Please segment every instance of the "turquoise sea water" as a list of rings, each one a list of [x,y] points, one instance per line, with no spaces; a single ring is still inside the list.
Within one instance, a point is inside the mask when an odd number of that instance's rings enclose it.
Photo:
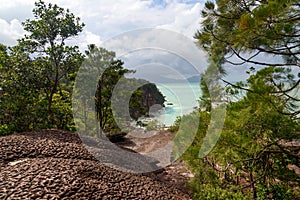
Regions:
[[[168,126],[172,125],[175,120],[177,116],[181,116],[185,114],[192,112],[195,107],[198,106],[198,102],[200,95],[200,83],[190,83],[186,82],[184,83],[170,83],[156,84],[158,88],[165,97],[166,101],[165,103],[165,107],[161,109],[157,112],[153,112],[154,118],[164,125]]]

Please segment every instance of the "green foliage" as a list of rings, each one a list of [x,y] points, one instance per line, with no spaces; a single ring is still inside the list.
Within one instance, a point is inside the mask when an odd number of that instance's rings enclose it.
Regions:
[[[234,192],[229,190],[223,189],[219,187],[215,188],[209,185],[199,185],[198,186],[196,182],[195,185],[197,185],[198,188],[198,193],[197,193],[194,195],[194,199],[209,200],[247,200],[251,198],[249,196],[244,194],[241,192]]]
[[[35,57],[34,64],[30,66],[40,72],[37,74],[31,73],[44,81],[41,86],[47,101],[47,108],[51,123],[58,128],[61,126],[55,116],[53,108],[53,99],[56,93],[60,92],[59,89],[66,85],[61,83],[71,84],[67,78],[69,74],[75,73],[78,69],[82,61],[83,57],[77,46],[67,46],[65,41],[77,35],[82,31],[84,24],[80,23],[80,19],[75,17],[68,9],[66,10],[50,3],[47,6],[44,2],[40,1],[35,3],[35,7],[33,10],[34,20],[28,19],[23,23],[24,29],[30,35],[26,35],[23,39],[19,40],[19,47],[20,51],[24,52],[30,56]],[[63,88],[64,90],[68,88]]]
[[[202,26],[197,32],[194,37],[198,40],[198,45],[208,53],[209,57],[209,66],[202,78],[201,87],[204,91],[202,100],[202,104],[216,98],[216,94],[212,94],[209,100],[206,90],[209,89],[211,94],[219,90],[214,86],[227,74],[223,66],[242,67],[246,65],[251,65],[251,69],[257,67],[282,67],[288,70],[290,66],[298,68],[299,64],[299,40],[296,39],[299,35],[300,20],[298,19],[299,13],[299,4],[297,0],[279,1],[275,0],[261,1],[250,0],[250,1],[221,0],[214,2],[208,1],[205,6],[202,12],[203,17]],[[277,87],[272,91],[286,96],[297,93],[297,87],[300,83],[300,81],[296,81],[292,84],[286,85],[283,87],[282,83],[277,80],[272,83]],[[289,115],[296,115],[300,112],[295,110]],[[299,98],[294,95],[290,97],[296,99],[299,103]],[[250,71],[245,70],[250,75]],[[206,110],[211,109],[207,106]]]
[[[168,131],[175,132],[176,132],[180,129],[179,128],[181,121],[181,117],[179,116],[177,117],[176,118],[174,122],[168,129]]]
[[[292,171],[288,169],[287,165],[294,165],[299,166],[299,155],[297,151],[286,144],[299,138],[299,97],[297,95],[300,82],[290,68],[299,66],[299,35],[299,1],[293,0],[279,1],[275,0],[259,1],[252,0],[248,1],[220,0],[215,2],[208,1],[202,11],[203,19],[201,28],[195,35],[199,46],[209,53],[209,66],[202,79],[201,86],[203,93],[200,103],[201,113],[211,110],[210,103],[215,100],[227,98],[228,102],[227,116],[222,134],[216,146],[210,154],[203,159],[196,159],[196,153],[202,145],[201,141],[193,144],[184,157],[197,175],[195,179],[214,188],[219,188],[222,184],[222,189],[233,191],[251,191],[253,199],[296,199],[296,189],[299,185],[299,177]],[[250,76],[246,83],[238,83],[234,84],[223,80],[227,85],[225,96],[218,88],[217,84],[226,74],[224,67],[229,65],[237,67],[251,66],[250,70],[244,69]],[[232,102],[232,96],[240,95],[236,100]],[[206,131],[202,130],[197,133],[202,136]],[[256,67],[264,68],[256,73]],[[200,193],[201,189],[195,189],[196,194]],[[263,55],[266,59],[262,60]],[[219,91],[220,96],[216,95]]]
[[[0,128],[0,136],[3,136],[8,135],[12,133],[14,129],[14,127],[10,127],[13,125],[9,124],[3,124],[5,125],[1,125]]]
[[[96,116],[99,123],[99,129],[95,131],[108,136],[113,136],[117,134],[123,134],[122,131],[129,131],[131,125],[127,123],[132,119],[136,120],[142,116],[149,115],[149,110],[152,105],[156,104],[163,104],[164,98],[155,85],[147,81],[139,79],[127,78],[125,76],[126,74],[135,72],[132,70],[125,69],[122,61],[115,58],[115,53],[107,50],[103,48],[99,48],[94,45],[89,45],[89,49],[86,52],[87,57],[83,64],[77,80],[78,84],[76,88],[80,90],[83,97],[78,97],[81,99],[87,97],[92,97],[91,94],[95,92],[95,98],[86,100],[89,101],[95,101],[95,106]],[[88,119],[92,119],[94,113],[85,114],[89,108],[83,105],[82,123],[78,122],[80,124],[87,126]],[[94,85],[93,81],[97,82],[95,91],[93,91]],[[119,127],[124,127],[129,129],[129,130],[120,129]],[[82,88],[82,85],[86,85],[87,88]],[[87,127],[83,130],[87,130],[91,127]],[[84,82],[87,84],[80,84]]]
[[[28,19],[22,23],[27,34],[23,38],[19,40],[17,46],[7,48],[1,44],[0,49],[0,109],[1,113],[0,120],[1,131],[6,133],[19,132],[39,129],[52,128],[56,128],[70,130],[74,130],[74,125],[71,110],[71,93],[74,76],[80,65],[83,57],[76,46],[68,46],[64,43],[69,39],[81,32],[84,25],[79,22],[79,18],[77,18],[69,11],[52,4],[46,5],[43,1],[35,2],[35,7],[33,10],[34,19]]]
[[[40,129],[54,128],[75,131],[71,107],[71,101],[73,85],[79,67],[82,63],[84,57],[79,51],[78,46],[67,46],[66,41],[77,35],[83,30],[84,24],[67,9],[61,8],[54,4],[46,4],[42,1],[37,1],[33,13],[34,19],[28,19],[22,23],[26,32],[24,38],[20,39],[17,46],[8,48],[4,45],[0,45],[0,108],[1,113],[0,118],[0,134],[3,135],[18,132]],[[98,48],[90,44],[89,49],[86,53],[87,58],[85,62],[89,62],[96,67],[97,74],[99,75],[97,87],[95,98],[95,105],[99,122],[102,129],[110,134],[118,133],[120,131],[114,119],[111,108],[110,101],[114,87],[120,78],[134,71],[128,70],[123,68],[123,61],[115,59],[115,53],[102,48]],[[152,102],[147,98],[151,97],[155,102],[163,104],[164,100],[163,96],[159,93],[155,85],[145,81],[131,79],[127,79],[127,85],[133,85],[142,84],[143,86],[133,93],[130,103],[130,115],[135,119],[143,115],[147,115]],[[86,130],[90,128],[94,129],[93,124],[87,124],[95,116],[87,115],[82,122],[77,122],[86,128]],[[88,94],[95,87],[94,83],[90,83],[89,88],[80,88]],[[86,77],[80,76],[86,80],[93,80],[87,72]]]
[[[178,130],[176,132],[175,138],[174,136],[173,140],[173,144],[174,142],[172,154],[172,159],[176,160],[177,159],[185,152],[187,147],[188,147],[196,141],[199,141],[199,139],[203,139],[196,136],[198,135],[196,134],[197,130],[202,128],[204,124],[203,125],[204,119],[201,123],[201,115],[199,118],[199,113],[196,111],[188,115],[183,115],[182,117],[178,118],[176,122],[173,126],[172,129]]]
[[[280,45],[286,43],[292,43],[296,40],[292,39],[297,35],[297,27],[299,27],[299,21],[296,16],[299,11],[299,7],[296,0],[286,1],[257,1],[251,0],[246,2],[230,0],[220,0],[215,3],[211,2],[207,2],[202,12],[204,19],[202,23],[203,27],[199,30],[195,36],[199,40],[199,44],[212,54],[217,55],[223,55],[220,52],[228,53],[238,49],[240,47],[244,50],[266,50],[268,49],[263,47],[269,47],[270,51],[269,53],[275,53],[278,48],[278,53],[284,55],[284,52],[288,49],[283,49],[279,50]],[[297,49],[291,48],[292,52]]]
[[[213,199],[218,197],[223,198],[236,198],[230,195],[237,191],[243,193],[252,191],[252,198],[259,199],[292,199],[295,197],[299,179],[295,172],[288,169],[288,165],[298,165],[299,156],[296,149],[291,148],[285,144],[296,139],[300,139],[299,130],[299,121],[292,118],[287,114],[282,114],[289,111],[289,104],[294,101],[282,95],[276,95],[275,91],[277,86],[274,85],[271,80],[275,80],[279,83],[288,85],[294,82],[293,78],[289,75],[289,71],[283,68],[269,67],[259,71],[254,75],[250,76],[246,84],[248,91],[242,99],[236,102],[232,102],[228,105],[226,118],[222,134],[218,142],[210,154],[201,159],[199,156],[199,151],[203,145],[203,139],[207,132],[208,126],[210,122],[211,112],[199,111],[200,124],[196,137],[192,145],[185,154],[183,158],[192,169],[196,175],[191,184],[192,189],[198,198],[203,198],[208,195]]]
[[[146,125],[146,129],[147,131],[156,130],[161,130],[163,128],[163,124],[162,124],[157,120],[152,120]]]
[[[58,122],[58,126],[56,128],[63,130],[75,131],[76,130],[75,125],[73,121],[73,115],[70,101],[71,97],[71,93],[65,90],[62,90],[58,93],[54,94],[53,99],[53,108],[55,117]]]
[[[276,184],[271,187],[266,186],[266,185],[263,184],[259,186],[257,190],[257,199],[260,200],[265,200],[267,196],[269,199],[288,200],[297,199],[297,198],[296,194],[293,194],[291,188],[290,190],[287,186],[287,184]]]
[[[8,125],[10,128],[10,132],[19,131],[23,131],[30,128],[29,127],[34,121],[34,119],[23,118],[22,115],[28,116],[28,113],[32,113],[34,117],[35,109],[34,102],[38,99],[39,93],[38,82],[33,74],[34,70],[29,66],[32,64],[32,60],[24,53],[16,51],[16,48],[12,48],[10,54],[3,52],[5,56],[2,61],[3,64],[0,70],[1,71],[0,76],[1,76],[0,85],[1,90],[0,103],[1,101],[0,108],[2,114],[0,117],[0,121],[3,126]]]
[[[164,97],[160,91],[158,89],[155,84],[154,84],[142,79],[136,79],[132,78],[134,79],[127,79],[128,83],[125,84],[132,85],[141,85],[143,86],[137,88],[132,95],[129,102],[129,108],[130,116],[135,120],[143,116],[149,116],[150,107],[156,104],[163,106],[163,105],[165,101]]]

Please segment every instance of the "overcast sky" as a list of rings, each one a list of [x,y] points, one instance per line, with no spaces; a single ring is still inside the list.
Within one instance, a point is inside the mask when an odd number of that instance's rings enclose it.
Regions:
[[[139,66],[135,66],[141,70],[141,66],[148,66],[153,62],[160,72],[156,76],[169,77],[167,68],[173,68],[179,76],[174,79],[196,75],[204,71],[207,66],[205,53],[200,50],[193,43],[193,36],[200,27],[201,17],[201,13],[205,0],[84,0],[43,0],[47,3],[50,2],[64,8],[69,8],[71,12],[80,17],[82,22],[86,24],[82,33],[71,42],[79,46],[81,50],[86,49],[88,44],[94,44],[101,46],[108,44],[108,48],[117,52],[119,47],[112,46],[111,44],[116,44],[126,46],[130,45],[138,49],[152,43],[159,44],[153,47],[161,50],[148,54],[149,50],[141,50],[137,53],[122,55],[122,59],[127,61],[127,67],[138,60]],[[22,37],[24,33],[21,22],[28,18],[33,18],[32,12],[35,0],[0,0],[0,43],[10,46],[17,45],[17,39]],[[147,31],[142,34],[133,32],[144,28],[157,28],[172,31],[174,31],[173,37],[163,36],[159,33],[150,37]],[[233,71],[235,77],[240,77],[244,70],[236,69],[230,72],[230,75]],[[187,37],[176,43],[174,38],[178,38],[178,34]],[[146,68],[136,74],[150,74]],[[132,35],[138,35],[134,38],[128,40]],[[162,41],[169,45],[161,46]],[[159,70],[164,65],[165,70]],[[188,46],[183,44],[188,42]],[[197,66],[193,65],[197,62]]]
[[[119,36],[128,32],[145,28],[156,28],[163,29],[175,32],[187,37],[191,43],[194,42],[193,36],[198,28],[199,30],[201,19],[201,10],[205,1],[203,0],[88,0],[84,1],[80,0],[45,0],[45,2],[50,2],[64,8],[69,8],[71,12],[80,17],[82,22],[86,24],[83,31],[73,42],[82,49],[86,49],[87,45],[92,43],[101,46],[114,38]],[[0,0],[0,43],[10,46],[17,44],[17,39],[22,37],[24,33],[21,23],[28,18],[33,18],[32,12],[35,0]],[[144,35],[137,35],[144,38],[137,40],[133,40],[137,49],[140,46],[145,46],[144,42],[148,44],[155,39],[157,45],[161,41],[166,40],[166,43],[170,44],[168,48],[170,51],[176,48],[182,48],[181,44],[176,45],[167,37],[161,37],[159,33],[156,37],[148,37],[149,41],[146,41]],[[194,49],[194,56],[200,62],[202,68],[206,67],[206,61],[205,54],[199,50],[195,52],[194,47],[185,46],[185,50]],[[195,69],[187,70],[186,68],[180,72],[185,76],[190,76],[195,74]],[[185,63],[184,58],[179,57],[183,55],[178,55],[178,63]],[[146,61],[139,62],[141,65],[149,64],[149,57]],[[177,69],[181,70],[180,64],[177,64]],[[151,57],[157,64],[157,58]],[[117,51],[110,44],[111,50]],[[169,63],[175,63],[173,58]],[[134,59],[138,58],[128,55]],[[163,60],[163,55],[159,57]],[[121,43],[125,41],[122,38]]]
[[[185,35],[191,38],[199,27],[201,19],[200,12],[204,1],[200,0],[84,0],[86,1],[78,0],[46,0],[44,1],[54,3],[64,8],[68,8],[86,24],[83,32],[78,40],[80,47],[84,47],[88,44],[92,43],[101,44],[101,42],[127,31],[143,28],[162,28],[175,31]],[[0,0],[0,43],[10,46],[16,44],[16,40],[24,34],[21,22],[28,18],[32,18],[32,11],[35,0]]]

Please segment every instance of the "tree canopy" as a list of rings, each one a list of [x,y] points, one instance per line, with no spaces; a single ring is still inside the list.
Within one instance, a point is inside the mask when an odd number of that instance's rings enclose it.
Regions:
[[[272,66],[275,67],[283,67],[295,70],[293,76],[297,76],[296,72],[299,72],[300,62],[300,39],[300,13],[299,15],[300,3],[296,0],[280,0],[256,1],[252,0],[246,1],[224,0],[219,0],[215,2],[209,1],[205,3],[205,8],[201,11],[204,18],[202,22],[202,26],[195,35],[199,46],[209,53],[210,58],[209,60],[211,69],[207,70],[206,74],[215,69],[219,71],[219,78],[223,78],[226,73],[225,66],[245,67],[245,72],[249,73],[257,68]],[[294,78],[288,85],[276,84],[275,77],[271,80],[277,88],[272,92],[284,94],[287,99],[300,100],[295,94],[300,83],[299,79],[300,73],[298,73],[298,80]],[[299,110],[295,110],[290,114],[294,116],[299,115]],[[226,84],[231,84],[227,80]]]
[[[0,117],[0,135],[18,132],[41,129],[53,128],[64,129],[74,131],[75,127],[71,105],[74,94],[73,88],[79,68],[83,65],[81,72],[84,70],[84,66],[89,66],[88,70],[93,73],[81,73],[79,78],[85,79],[81,81],[92,81],[87,84],[85,88],[80,88],[83,95],[94,98],[90,99],[96,112],[96,116],[102,131],[102,129],[109,134],[120,131],[114,120],[111,107],[111,98],[114,87],[121,77],[128,73],[134,72],[123,67],[124,62],[116,58],[115,52],[110,51],[92,44],[88,46],[88,50],[83,55],[80,51],[77,45],[71,45],[70,40],[75,37],[83,30],[84,24],[67,9],[62,8],[53,3],[46,4],[42,1],[37,1],[33,13],[34,19],[28,19],[22,23],[26,34],[22,39],[18,40],[18,44],[13,47],[0,46],[0,110],[2,114]],[[129,104],[131,115],[135,120],[142,115],[147,115],[150,106],[154,103],[159,103],[163,104],[164,98],[155,86],[149,82],[132,79],[126,79],[128,85],[137,85],[142,83],[143,87],[136,90],[132,95],[132,99]],[[145,104],[145,97],[154,95],[154,100],[151,105]],[[95,116],[89,116],[84,114],[83,121],[86,129],[90,125],[86,123],[87,119]],[[95,94],[88,94],[93,91]]]
[[[54,96],[60,86],[63,79],[67,79],[69,75],[77,71],[84,56],[79,51],[78,46],[69,46],[66,44],[66,40],[78,35],[82,31],[84,24],[80,23],[80,19],[73,14],[67,9],[61,8],[55,4],[51,4],[46,5],[43,1],[35,2],[35,7],[33,10],[34,20],[28,19],[22,23],[24,29],[29,34],[19,41],[19,46],[20,50],[33,57],[34,57],[35,67],[38,67],[40,71],[40,75],[42,75],[45,82],[44,87],[44,91],[47,97],[48,105],[48,110],[54,123],[56,123],[53,115],[52,106]]]
[[[299,88],[300,46],[300,3],[296,0],[264,0],[260,1],[250,0],[245,1],[227,0],[219,0],[214,2],[207,1],[202,12],[203,19],[201,28],[196,32],[195,37],[200,48],[204,49],[208,54],[209,67],[202,76],[201,87],[203,95],[200,100],[200,110],[182,118],[194,116],[200,117],[200,125],[194,142],[183,157],[193,170],[196,176],[191,184],[195,198],[210,199],[294,199],[299,197],[299,174],[295,173],[299,166],[299,140],[300,136],[299,115]],[[209,122],[211,116],[212,102],[219,99],[227,100],[227,110],[225,122],[220,139],[212,151],[203,158],[198,155],[203,143],[203,139],[206,135]],[[244,72],[249,74],[249,78],[245,81],[237,82],[226,80],[227,66],[244,69]],[[226,86],[224,90],[217,86],[221,83]],[[220,96],[216,95],[210,93],[220,93]]]
[[[136,120],[142,116],[148,115],[150,107],[155,104],[164,104],[164,98],[155,85],[145,80],[130,78],[126,78],[125,75],[136,72],[133,70],[129,70],[123,67],[124,62],[116,58],[115,52],[90,44],[86,53],[86,57],[80,70],[77,76],[74,91],[74,100],[78,103],[75,106],[76,114],[75,119],[82,132],[87,133],[89,129],[97,135],[104,135],[109,136],[122,135],[124,131],[128,131],[132,128],[130,124],[132,120]],[[97,125],[93,124],[94,118],[96,114]],[[115,107],[112,105],[113,99],[118,102],[114,103]],[[117,83],[121,88],[116,89]],[[127,130],[120,130],[125,126]],[[95,110],[95,113],[87,111]]]

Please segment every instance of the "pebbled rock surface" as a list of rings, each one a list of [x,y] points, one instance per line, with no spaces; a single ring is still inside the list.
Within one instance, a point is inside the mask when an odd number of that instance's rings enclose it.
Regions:
[[[97,161],[84,147],[76,134],[54,130],[34,132],[13,135],[4,137],[0,137],[0,199],[190,199],[187,195],[176,189],[169,187],[165,184],[146,176],[115,170]],[[110,153],[108,148],[106,153]]]

